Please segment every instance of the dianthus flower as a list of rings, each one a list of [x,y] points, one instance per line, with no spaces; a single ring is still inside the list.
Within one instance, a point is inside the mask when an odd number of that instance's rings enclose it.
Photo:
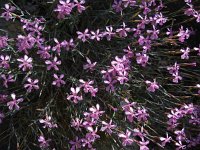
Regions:
[[[133,143],[133,140],[134,139],[130,138],[131,134],[131,130],[130,132],[127,128],[126,133],[122,133],[118,134],[118,137],[122,138],[122,144],[123,146],[130,145]]]
[[[79,102],[78,101],[84,100],[83,99],[81,95],[80,96],[78,95],[80,91],[80,87],[76,87],[76,88],[71,87],[70,91],[71,89],[71,96],[70,94],[67,98],[67,100],[72,100],[75,104]]]
[[[7,56],[1,55],[0,56],[0,67],[1,67],[5,69],[9,69],[10,67],[9,63],[10,61],[10,56],[6,55]]]
[[[31,56],[30,58],[26,55],[24,55],[24,58],[17,59],[17,61],[21,62],[21,65],[20,63],[19,68],[23,70],[23,71],[27,71],[27,70],[32,68],[32,60]]]
[[[28,93],[29,93],[33,90],[35,89],[36,90],[40,89],[39,88],[38,84],[39,80],[37,79],[33,80],[30,78],[28,78],[27,81],[29,83],[24,84],[24,88],[26,88]]]
[[[58,87],[62,87],[60,86],[65,84],[65,83],[64,79],[63,81],[64,75],[65,74],[61,74],[60,76],[56,74],[53,75],[55,79],[52,83],[52,85],[54,85]]]
[[[0,36],[0,49],[4,48],[8,45],[7,40],[8,42],[8,38],[5,36]]]
[[[156,79],[155,78],[153,82],[146,80],[145,82],[149,87],[146,89],[150,92],[155,92],[158,88],[159,90],[159,86],[157,82],[156,83]]]
[[[61,61],[57,59],[59,58],[56,57],[56,55],[52,61],[48,60],[45,61],[45,64],[49,65],[47,66],[47,70],[51,70],[52,68],[57,71],[59,70],[58,66],[56,65],[61,65]]]
[[[12,109],[19,110],[19,108],[20,108],[18,104],[22,102],[23,100],[23,98],[16,99],[16,96],[13,92],[11,95],[12,101],[7,102],[7,107],[8,105],[9,110],[14,110]]]
[[[4,74],[2,74],[1,77],[3,80],[3,86],[7,88],[8,88],[8,83],[11,82],[15,82],[15,80],[14,78],[13,80],[14,76],[10,74],[7,76]]]
[[[2,13],[1,16],[7,20],[5,21],[7,21],[13,18],[12,12],[16,10],[16,8],[15,7],[10,5],[11,4],[5,4],[5,8],[2,8],[6,11]]]

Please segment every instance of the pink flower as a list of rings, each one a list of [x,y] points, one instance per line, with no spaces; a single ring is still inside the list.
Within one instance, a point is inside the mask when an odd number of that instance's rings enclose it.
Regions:
[[[72,150],[76,150],[81,148],[81,141],[77,136],[76,139],[73,141],[68,142],[73,146],[69,149]]]
[[[82,124],[83,120],[78,118],[74,118],[76,119],[72,119],[71,123],[71,127],[74,127],[78,132],[78,130],[81,131],[81,127],[84,126]]]
[[[0,49],[4,48],[8,45],[7,40],[8,42],[8,38],[5,36],[0,36]]]
[[[7,102],[7,106],[9,107],[9,110],[14,110],[12,109],[19,110],[19,108],[20,108],[18,104],[23,101],[23,98],[16,99],[16,96],[13,92],[11,95],[12,101]]]
[[[38,141],[40,144],[38,145],[42,148],[46,148],[49,147],[49,143],[51,140],[50,139],[46,140],[45,140],[44,136],[41,135],[38,139]]]
[[[116,31],[119,35],[121,37],[127,37],[127,32],[130,32],[130,28],[127,28],[125,23],[123,22],[122,28],[116,30]]]
[[[183,145],[181,141],[179,141],[174,144],[177,146],[176,150],[181,150],[186,149],[186,145]]]
[[[176,73],[175,73],[171,76],[173,76],[173,81],[174,83],[178,83],[180,79],[181,82],[182,78],[177,71]]]
[[[20,63],[19,68],[23,70],[23,71],[27,71],[29,68],[29,70],[32,69],[32,60],[31,56],[30,58],[26,55],[24,55],[24,58],[17,59],[17,61],[21,62],[21,65]]]
[[[41,124],[45,124],[43,126],[43,128],[57,128],[58,127],[56,123],[53,123],[52,118],[51,116],[47,116],[47,114],[45,119],[39,119],[39,121]]]
[[[83,84],[80,84],[82,85],[79,86],[84,88],[84,92],[86,93],[90,92],[92,96],[95,96],[98,90],[98,88],[95,88],[91,85],[94,84],[94,81],[89,81],[87,82],[81,79],[78,81]]]
[[[91,30],[91,35],[90,39],[94,40],[95,38],[98,42],[99,40],[100,42],[102,35],[99,30],[99,28],[96,32],[92,31]]]
[[[79,0],[74,0],[75,5],[73,6],[77,7],[78,12],[81,13],[83,12],[81,11],[84,11],[86,9],[85,6],[82,5],[85,4],[85,0],[81,0],[77,1]],[[80,1],[80,2],[79,3],[79,1]]]
[[[114,2],[112,6],[113,9],[117,12],[121,12],[123,10],[122,7],[122,1],[116,0],[114,0]]]
[[[121,133],[117,135],[121,138],[122,138],[122,144],[123,146],[130,145],[133,143],[133,139],[131,137],[130,139],[131,133],[127,128],[126,133]]]
[[[74,3],[70,2],[70,0],[64,0],[66,1],[62,0],[59,0],[59,3],[61,4],[58,4],[56,9],[54,11],[58,12],[58,17],[57,15],[58,19],[64,19],[66,15],[67,16],[70,15],[72,10],[74,7]]]
[[[177,130],[173,132],[177,135],[176,138],[177,141],[185,141],[186,137],[185,133],[184,128],[181,130]]]
[[[71,87],[70,91],[71,89],[71,96],[70,94],[67,98],[67,100],[72,100],[75,104],[79,102],[78,101],[84,100],[83,99],[81,95],[80,96],[78,95],[80,91],[80,87],[76,87],[76,88]]]
[[[111,119],[109,123],[107,123],[104,121],[102,121],[102,125],[105,125],[103,126],[102,126],[100,130],[102,131],[106,131],[108,134],[112,134],[112,130],[116,128],[116,127],[117,126],[112,124],[112,120]]]
[[[30,34],[27,35],[29,36],[26,36],[18,35],[17,42],[16,46],[17,46],[19,51],[21,52],[25,52],[23,53],[28,54],[28,49],[34,48],[33,47],[36,41],[34,37]]]
[[[10,5],[11,4],[5,4],[5,8],[2,8],[6,11],[4,12],[3,12],[1,16],[6,19],[7,22],[9,20],[12,19],[13,15],[12,17],[12,12],[15,11],[16,8],[15,7]]]
[[[144,54],[138,53],[136,53],[136,60],[138,64],[140,64],[144,67],[145,67],[148,61],[149,57],[147,54],[143,53]]]
[[[100,105],[98,104],[96,104],[96,107],[93,106],[89,108],[90,113],[91,111],[90,117],[91,117],[98,120],[100,116],[104,113],[104,111],[100,111]]]
[[[7,88],[8,88],[8,83],[11,82],[15,82],[15,80],[14,78],[13,80],[14,76],[9,74],[6,78],[6,75],[4,74],[2,74],[1,77],[4,81],[3,82],[3,86]]]
[[[140,150],[148,150],[150,149],[146,146],[149,144],[149,141],[144,141],[143,137],[142,139],[143,140],[139,142]]]
[[[62,47],[66,48],[67,52],[68,51],[73,48],[75,47],[74,40],[72,39],[71,38],[68,42],[65,40],[61,43]]]
[[[159,86],[157,82],[156,83],[156,79],[155,78],[153,82],[146,80],[145,82],[149,87],[146,89],[150,92],[155,92],[155,90],[159,89]]]
[[[52,46],[47,46],[43,47],[44,46],[40,47],[40,48],[37,52],[38,55],[39,53],[40,57],[40,58],[44,59],[48,59],[52,56],[49,54],[51,47]]]
[[[97,62],[92,63],[90,59],[87,57],[86,56],[87,64],[83,65],[83,69],[86,70],[88,70],[93,71],[97,63]]]
[[[30,77],[29,79],[28,77],[27,82],[30,82],[26,84],[25,83],[24,88],[26,88],[28,93],[29,93],[33,90],[35,89],[36,90],[40,89],[39,88],[38,84],[39,80],[38,79],[32,80]]]
[[[184,40],[187,39],[191,36],[190,35],[191,32],[187,27],[185,31],[183,28],[183,26],[181,26],[180,30],[179,28],[179,33],[176,35],[179,37],[179,41],[182,42],[186,41]]]
[[[108,27],[107,25],[106,30],[103,34],[105,37],[106,35],[107,40],[110,41],[111,39],[115,34],[115,32],[113,32],[113,27],[112,26]]]
[[[89,39],[90,38],[90,34],[88,33],[89,31],[90,30],[86,29],[85,30],[83,33],[79,31],[77,31],[78,37],[78,39],[81,39],[84,43],[87,39],[88,38]]]
[[[134,5],[135,7],[136,1],[137,0],[122,0],[123,4],[125,8],[129,6],[133,7]]]
[[[52,51],[56,51],[58,55],[60,55],[62,44],[61,46],[61,42],[60,44],[59,42],[55,37],[54,39],[55,44],[56,42],[56,47],[55,45],[52,49]]]
[[[180,51],[184,54],[181,55],[181,59],[189,59],[189,55],[190,49],[188,46],[186,49],[181,49]]]
[[[65,82],[66,81],[62,80],[64,78],[64,74],[61,74],[60,77],[56,74],[53,75],[55,79],[55,81],[53,81],[52,85],[56,85],[57,87],[61,87],[62,83],[64,86]]]
[[[0,67],[3,67],[5,69],[9,69],[10,67],[9,63],[10,61],[10,56],[6,55],[7,56],[0,55]]]
[[[166,134],[166,138],[164,137],[160,137],[160,141],[162,142],[162,146],[165,147],[166,143],[169,143],[172,139],[172,137],[167,135],[169,134],[167,132]]]
[[[53,60],[54,61],[46,60],[45,63],[46,64],[48,65],[47,70],[51,70],[52,68],[57,71],[60,69],[56,66],[59,65],[61,65],[61,61],[58,61],[58,58],[55,56]]]

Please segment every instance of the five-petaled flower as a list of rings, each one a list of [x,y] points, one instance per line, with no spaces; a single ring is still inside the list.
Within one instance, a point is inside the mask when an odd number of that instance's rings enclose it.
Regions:
[[[11,95],[12,101],[7,102],[7,107],[8,105],[9,110],[14,110],[12,109],[19,110],[19,108],[20,108],[18,104],[22,102],[23,100],[23,98],[16,99],[16,96],[13,92]]]

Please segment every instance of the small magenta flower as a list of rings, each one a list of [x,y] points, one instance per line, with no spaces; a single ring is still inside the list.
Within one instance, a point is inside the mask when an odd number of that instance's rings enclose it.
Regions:
[[[8,105],[9,110],[14,110],[12,109],[19,110],[19,108],[20,108],[18,104],[22,102],[23,100],[23,98],[16,99],[16,96],[13,92],[11,95],[12,101],[7,102],[7,107]]]
[[[118,134],[118,137],[122,138],[122,144],[123,146],[130,145],[133,143],[133,140],[134,139],[130,138],[131,134],[131,130],[130,132],[127,128],[126,133],[122,133]]]
[[[45,138],[42,134],[40,137],[39,135],[38,141],[40,144],[38,145],[42,148],[48,148],[49,147],[49,143],[51,140],[50,139],[46,140],[45,139]]]
[[[29,93],[33,90],[35,89],[36,90],[40,89],[39,88],[38,84],[39,80],[37,79],[33,80],[30,78],[28,78],[27,81],[28,83],[24,85],[24,88],[26,88],[28,93]]]
[[[103,34],[107,39],[109,41],[110,41],[112,37],[116,35],[115,31],[114,33],[113,31],[113,27],[112,26],[108,26],[107,25],[106,30]]]
[[[167,135],[169,134],[167,133],[166,132],[166,137],[160,137],[160,141],[162,142],[162,146],[165,147],[166,143],[169,143],[172,139],[172,137]]]
[[[103,131],[107,132],[108,134],[112,134],[112,130],[116,128],[116,125],[112,124],[112,120],[111,119],[109,123],[107,123],[104,121],[102,121],[102,125],[103,125],[100,130]]]
[[[91,111],[90,117],[91,117],[98,120],[100,116],[104,113],[104,111],[100,111],[100,105],[98,104],[96,104],[96,107],[93,106],[89,108],[90,113]]]
[[[28,54],[28,49],[34,48],[33,47],[36,41],[34,37],[30,34],[27,35],[29,36],[26,36],[18,35],[17,39],[17,43],[16,46],[17,46],[19,51],[21,52],[25,52],[23,53]]]
[[[182,42],[186,41],[184,40],[187,39],[191,36],[190,35],[191,32],[187,27],[185,31],[183,28],[183,26],[181,26],[180,30],[179,28],[179,33],[176,35],[179,37],[179,41]]]
[[[181,130],[177,130],[173,132],[177,135],[176,138],[177,141],[183,141],[187,138],[186,137],[185,133],[184,128]]]
[[[198,89],[198,94],[200,94],[200,84],[197,84],[196,86],[199,90]]]
[[[56,47],[55,45],[52,49],[52,51],[56,51],[59,56],[60,54],[62,45],[61,44],[55,37],[54,40],[55,44],[56,42]]]
[[[68,51],[73,48],[75,47],[74,41],[75,40],[71,39],[68,41],[65,40],[61,43],[62,47],[66,48],[67,52]]]
[[[88,70],[93,71],[97,63],[97,62],[92,63],[90,59],[87,57],[86,56],[87,64],[83,65],[83,69],[86,70]]]
[[[121,1],[117,0],[114,0],[114,2],[112,6],[112,7],[116,12],[120,12],[123,10],[122,6],[123,8],[122,4],[122,1],[120,0]]]
[[[67,16],[70,15],[72,10],[74,7],[74,3],[70,2],[70,0],[65,0],[67,1],[61,0],[59,0],[59,3],[61,4],[58,4],[56,9],[54,11],[58,12],[58,14],[57,18],[60,19],[64,19],[66,15]]]
[[[134,5],[135,7],[136,1],[137,0],[122,0],[123,4],[125,8],[129,6],[133,7]]]
[[[7,56],[1,55],[0,58],[0,67],[1,67],[5,69],[9,69],[10,67],[9,63],[10,61],[10,56],[6,55]]]
[[[80,91],[80,87],[76,87],[76,88],[71,87],[70,91],[71,89],[71,96],[70,94],[67,98],[67,100],[72,100],[75,104],[79,102],[78,101],[84,100],[83,99],[81,95],[80,96],[78,95]]]
[[[56,56],[55,56],[53,60],[54,61],[47,60],[44,62],[48,65],[47,70],[51,70],[52,68],[57,71],[60,69],[56,66],[59,65],[61,65],[61,60],[60,62]]]
[[[14,76],[9,74],[6,78],[6,75],[4,74],[2,74],[1,77],[4,81],[3,82],[3,86],[7,88],[8,88],[8,83],[11,82],[15,82],[15,80],[14,78],[13,80]]]
[[[21,65],[20,63],[19,68],[23,70],[24,71],[26,71],[32,69],[33,65],[32,67],[32,60],[31,56],[30,58],[26,55],[24,55],[24,58],[17,59],[17,61],[21,62]]]
[[[142,67],[145,67],[149,59],[149,56],[147,54],[143,53],[144,54],[138,53],[136,53],[136,59],[137,63],[142,65]]]
[[[180,51],[184,54],[181,55],[181,59],[189,59],[189,55],[190,49],[188,46],[186,49],[181,49]]]
[[[1,16],[6,19],[7,22],[9,20],[12,19],[13,15],[12,17],[12,12],[16,10],[16,8],[15,7],[10,5],[11,4],[5,4],[5,8],[2,8],[6,11],[4,12],[3,12]]]
[[[159,86],[157,82],[156,83],[156,79],[155,78],[153,82],[146,80],[145,82],[149,87],[146,89],[150,92],[155,92],[158,88],[159,90]]]
[[[79,0],[74,0],[75,5],[73,6],[76,7],[77,7],[78,12],[81,13],[86,9],[85,6],[82,5],[85,4],[85,0],[81,0],[77,1]],[[79,3],[79,1],[80,1],[80,2]]]
[[[4,113],[0,112],[0,125],[3,121],[3,120],[5,117]]]
[[[178,81],[180,80],[181,82],[182,78],[177,71],[176,73],[172,74],[173,78],[173,82],[176,83],[180,82]]]
[[[130,28],[127,28],[125,23],[123,22],[122,28],[117,29],[116,31],[119,35],[121,37],[127,37],[127,32],[130,32]]]
[[[45,59],[49,59],[51,56],[49,52],[50,52],[51,46],[47,46],[43,47],[44,46],[40,47],[40,48],[37,52],[38,55],[39,53],[40,57],[40,58]]]
[[[142,141],[139,141],[140,150],[148,150],[150,149],[146,146],[149,144],[149,141],[144,141],[144,138],[142,138]]]
[[[92,85],[94,84],[94,81],[89,81],[87,82],[81,79],[78,81],[81,83],[80,87],[83,87],[84,92],[86,93],[90,92],[92,96],[95,96],[98,90],[98,88],[94,88]]]
[[[0,36],[0,49],[4,48],[8,45],[7,40],[8,42],[8,38],[5,36]]]
[[[72,119],[71,123],[71,127],[74,127],[77,131],[81,131],[81,127],[84,126],[82,124],[83,120],[78,118],[74,118],[76,119]]]
[[[73,146],[69,149],[72,150],[76,150],[81,148],[81,138],[80,140],[77,136],[76,139],[73,141],[68,142]]]
[[[179,141],[174,144],[177,146],[176,150],[182,150],[186,149],[186,145],[183,145],[181,141]]]
[[[135,111],[135,116],[139,122],[143,122],[147,121],[147,117],[150,115],[146,112],[148,111],[144,108],[138,107],[136,113]]]
[[[85,30],[83,33],[79,31],[77,31],[78,37],[78,39],[82,40],[82,42],[84,42],[88,39],[90,38],[90,34],[88,33],[89,31],[90,30],[86,29]]]
[[[96,32],[92,31],[91,30],[91,35],[90,39],[94,40],[95,39],[98,41],[100,41],[102,36],[102,34],[101,34],[99,29],[98,28]]]
[[[41,124],[45,124],[43,126],[43,128],[57,128],[58,127],[56,123],[53,123],[52,118],[51,116],[46,115],[46,118],[44,119],[39,119],[39,121]]]
[[[52,85],[54,85],[58,87],[62,87],[60,86],[65,84],[65,83],[64,79],[63,81],[64,75],[65,74],[61,74],[59,77],[57,74],[55,74],[53,75],[55,79],[52,83]]]

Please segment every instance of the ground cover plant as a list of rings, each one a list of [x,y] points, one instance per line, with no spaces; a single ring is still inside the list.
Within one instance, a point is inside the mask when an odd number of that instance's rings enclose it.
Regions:
[[[112,150],[129,149],[139,150],[164,149],[169,150],[198,149],[200,145],[200,67],[200,4],[199,0],[62,0],[5,0],[1,2],[0,37],[0,149],[19,150],[35,150],[40,149],[59,150],[94,149],[101,150],[114,149]]]

